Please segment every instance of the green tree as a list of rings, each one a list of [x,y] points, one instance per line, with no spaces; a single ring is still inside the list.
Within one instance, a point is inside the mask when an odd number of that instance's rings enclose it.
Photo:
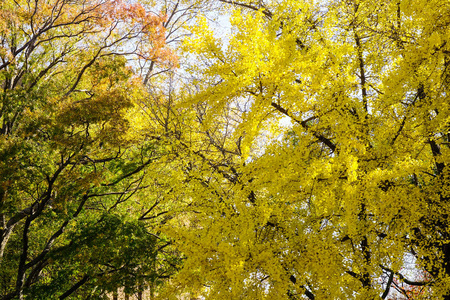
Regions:
[[[160,251],[169,244],[164,238],[152,234],[152,228],[137,219],[142,215],[141,207],[133,202],[149,184],[144,170],[164,151],[155,139],[145,139],[129,129],[139,120],[134,118],[137,108],[136,104],[148,95],[137,72],[145,72],[145,62],[170,65],[174,63],[173,53],[165,47],[165,16],[149,13],[147,8],[135,1],[65,1],[11,1],[0,2],[0,269],[0,299],[32,299],[106,297],[106,293],[123,286],[130,291],[143,288],[143,282],[158,282],[170,274],[178,262]]]

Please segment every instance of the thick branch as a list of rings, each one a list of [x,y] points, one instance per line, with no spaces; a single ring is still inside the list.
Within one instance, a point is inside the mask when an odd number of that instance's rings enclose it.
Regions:
[[[74,292],[88,281],[90,277],[87,275],[85,275],[81,280],[76,283],[68,290],[59,297],[60,300],[63,299],[67,298],[69,296]]]
[[[429,142],[432,152],[433,156],[435,159],[441,155],[441,152],[439,147],[435,140],[429,139],[428,144]],[[445,166],[445,164],[441,162],[436,162],[436,171],[437,175],[441,174]]]
[[[398,276],[404,282],[409,285],[418,286],[427,286],[432,285],[432,282],[430,281],[413,281],[406,278],[400,273],[399,272],[395,272],[389,268],[380,265],[381,268],[394,274]]]
[[[386,288],[381,297],[383,299],[385,299],[389,293],[390,292],[390,288],[392,284],[394,276],[394,272],[391,271],[389,277],[386,287]]]
[[[22,252],[20,256],[20,258],[16,283],[16,292],[18,295],[20,300],[24,299],[23,298],[23,286],[25,277],[26,267],[26,261],[28,254],[28,238],[29,228],[32,220],[30,216],[26,220],[23,231],[22,242]]]
[[[304,289],[304,292],[307,297],[311,300],[314,300],[315,298],[314,294],[308,289],[305,286],[301,285],[300,288]],[[297,281],[294,275],[291,275],[290,278],[289,278],[291,282],[295,285]]]
[[[309,130],[310,128],[307,123],[306,121],[302,121],[298,120],[291,114],[285,109],[278,104],[272,101],[271,106],[273,107],[278,111],[285,115],[290,117],[291,118],[297,123],[301,125],[305,130]],[[336,146],[331,140],[320,134],[315,132],[311,132],[317,139],[328,147],[332,152],[336,152]]]

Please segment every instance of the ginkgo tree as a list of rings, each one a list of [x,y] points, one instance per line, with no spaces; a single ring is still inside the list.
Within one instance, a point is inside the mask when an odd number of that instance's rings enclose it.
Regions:
[[[184,94],[182,108],[190,108],[198,123],[185,133],[184,138],[197,138],[188,149],[190,161],[185,163],[183,197],[190,200],[191,212],[185,212],[185,220],[165,229],[187,256],[183,269],[172,282],[175,291],[182,289],[216,299],[388,299],[393,282],[414,286],[427,286],[432,299],[450,299],[450,249],[448,219],[449,187],[449,66],[450,5],[447,1],[400,0],[298,1],[283,0],[279,1],[220,1],[231,14],[231,34],[222,39],[208,25],[207,19],[200,17],[184,47],[187,54],[196,59],[190,70],[195,88],[191,95]],[[405,254],[416,257],[418,268],[429,274],[425,282],[402,273]]]

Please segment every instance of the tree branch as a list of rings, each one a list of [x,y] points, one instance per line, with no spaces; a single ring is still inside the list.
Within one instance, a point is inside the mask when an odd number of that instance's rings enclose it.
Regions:
[[[307,121],[302,121],[298,120],[291,114],[285,109],[278,104],[272,101],[271,106],[273,107],[280,112],[285,115],[290,117],[291,118],[297,123],[301,125],[304,129],[309,131],[310,127],[307,125]],[[331,140],[320,134],[315,132],[312,132],[313,136],[317,138],[318,140],[324,144],[333,152],[335,152],[337,147],[336,146]]]

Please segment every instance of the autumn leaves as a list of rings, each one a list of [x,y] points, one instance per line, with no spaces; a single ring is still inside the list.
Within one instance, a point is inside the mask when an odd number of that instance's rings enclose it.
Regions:
[[[153,297],[170,298],[180,294],[218,299],[390,299],[395,288],[409,296],[414,284],[427,287],[421,299],[449,298],[448,183],[448,10],[446,1],[258,1],[165,1],[158,3],[127,1],[20,1],[0,3],[0,40],[1,125],[0,147],[1,299],[34,299],[102,297],[122,286],[130,293],[151,285]],[[219,37],[210,22],[218,11],[228,12],[231,20],[229,36]],[[405,280],[402,267],[406,253],[415,257],[415,267],[423,278]]]

